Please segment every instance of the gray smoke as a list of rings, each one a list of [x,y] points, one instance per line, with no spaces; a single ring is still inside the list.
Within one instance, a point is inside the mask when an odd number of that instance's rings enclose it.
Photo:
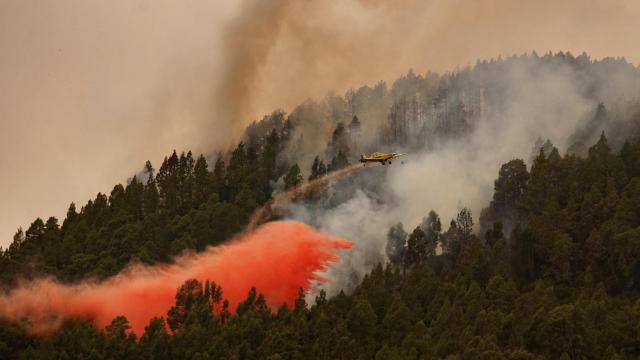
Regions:
[[[325,289],[329,295],[334,295],[340,290],[350,291],[377,263],[386,261],[385,248],[388,229],[399,220],[405,224],[405,229],[410,232],[432,208],[439,214],[445,227],[463,207],[471,208],[476,225],[481,209],[487,206],[493,193],[493,184],[501,164],[517,157],[529,162],[534,144],[538,138],[549,139],[563,154],[570,145],[568,141],[585,120],[592,117],[600,101],[613,101],[616,94],[630,94],[638,84],[638,76],[631,80],[627,79],[608,89],[598,88],[602,95],[587,91],[575,72],[565,64],[554,66],[541,66],[535,62],[520,61],[505,65],[496,77],[501,79],[504,90],[500,105],[486,111],[473,125],[469,134],[457,139],[442,140],[428,150],[415,151],[409,154],[401,165],[398,160],[376,173],[362,173],[350,181],[345,180],[337,183],[324,201],[298,204],[291,212],[290,217],[316,225],[323,231],[350,239],[355,243],[354,249],[345,252],[340,261],[329,269],[325,275],[332,281],[318,285],[316,290]],[[619,104],[620,118],[630,118],[629,110]],[[342,201],[332,202],[338,194]],[[370,192],[372,181],[376,190]],[[310,301],[315,293],[309,296]]]

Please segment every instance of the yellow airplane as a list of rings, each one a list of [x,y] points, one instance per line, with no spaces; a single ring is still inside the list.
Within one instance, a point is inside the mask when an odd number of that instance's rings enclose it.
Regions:
[[[385,153],[375,152],[369,155],[362,154],[359,161],[365,165],[368,162],[380,162],[384,166],[387,162],[390,164],[393,162],[390,160],[407,154],[393,153]]]

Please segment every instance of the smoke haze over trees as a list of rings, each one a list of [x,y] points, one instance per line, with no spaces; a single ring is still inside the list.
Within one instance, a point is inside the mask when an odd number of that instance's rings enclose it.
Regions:
[[[640,62],[640,51],[632,34],[637,33],[640,4],[630,1],[545,0],[518,2],[509,1],[353,0],[335,2],[230,0],[177,2],[162,0],[116,0],[99,4],[73,0],[31,2],[7,0],[0,3],[0,21],[4,26],[0,36],[0,94],[0,163],[7,176],[1,178],[0,189],[0,246],[7,247],[17,223],[25,227],[34,217],[64,216],[68,202],[84,203],[100,191],[126,179],[147,158],[157,165],[174,147],[204,154],[236,143],[246,123],[277,108],[290,111],[308,98],[320,98],[332,90],[341,94],[353,86],[383,80],[389,84],[411,66],[418,75],[429,70],[443,72],[474,64],[475,60],[521,53],[568,50],[577,55],[584,51],[597,58],[623,56],[634,65]],[[235,109],[224,108],[225,100],[237,105]],[[47,182],[40,181],[43,173],[47,173]]]
[[[43,337],[30,336],[18,323],[4,322],[0,328],[0,348],[13,356],[36,357],[115,352],[115,357],[180,358],[206,357],[411,358],[481,357],[535,358],[534,354],[549,358],[633,358],[640,353],[636,331],[638,282],[637,229],[640,225],[640,212],[636,209],[639,168],[640,70],[621,59],[591,60],[587,54],[533,54],[478,62],[472,67],[445,74],[409,72],[389,85],[383,82],[300,104],[289,113],[277,111],[247,126],[240,142],[226,151],[208,156],[174,152],[155,168],[149,161],[143,172],[81,206],[71,203],[65,219],[37,219],[26,229],[17,231],[12,244],[0,257],[1,283],[6,289],[48,274],[66,282],[109,278],[133,262],[167,263],[180,253],[221,244],[244,228],[254,211],[278,193],[355,163],[361,153],[377,150],[409,152],[404,164],[377,166],[336,181],[332,187],[293,204],[284,215],[353,241],[354,249],[343,253],[340,261],[319,275],[331,281],[316,284],[312,293],[301,292],[293,306],[269,310],[261,293],[269,289],[253,289],[234,314],[223,307],[224,290],[198,280],[187,282],[177,290],[175,306],[162,318],[152,320],[143,333],[132,335],[126,318],[118,317],[102,332],[85,319],[68,319],[57,333]]]

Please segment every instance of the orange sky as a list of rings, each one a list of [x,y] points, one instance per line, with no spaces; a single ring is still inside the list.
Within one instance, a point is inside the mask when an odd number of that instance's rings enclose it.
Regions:
[[[288,109],[309,97],[323,97],[331,88],[341,92],[353,86],[393,79],[408,69],[445,71],[473,63],[477,59],[517,53],[568,50],[576,54],[586,50],[592,57],[623,56],[637,65],[640,61],[640,48],[635,37],[640,31],[640,3],[635,1],[559,1],[455,0],[451,1],[377,0],[323,1],[184,0],[112,0],[47,0],[35,1],[7,0],[0,2],[0,226],[0,245],[7,247],[17,226],[27,227],[35,217],[63,216],[72,200],[81,205],[100,191],[109,193],[115,183],[124,181],[150,159],[157,167],[162,157],[175,148],[209,151],[230,141],[249,120],[277,108]]]

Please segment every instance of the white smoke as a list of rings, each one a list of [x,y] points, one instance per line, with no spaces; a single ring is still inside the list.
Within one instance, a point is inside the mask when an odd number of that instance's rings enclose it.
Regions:
[[[399,200],[398,212],[400,217],[409,224],[416,224],[432,209],[439,213],[445,225],[456,215],[461,206],[469,207],[477,220],[481,209],[487,206],[493,192],[493,183],[502,164],[516,158],[528,161],[534,143],[537,138],[549,139],[562,152],[568,147],[567,140],[574,131],[579,120],[591,113],[597,104],[580,96],[580,91],[572,73],[567,68],[547,69],[534,74],[529,67],[510,67],[509,76],[509,100],[505,111],[491,114],[479,121],[476,128],[470,136],[447,144],[433,152],[411,155],[404,165],[389,172],[389,188]]]
[[[399,221],[387,205],[377,203],[361,191],[356,191],[355,195],[349,200],[330,210],[319,213],[317,218],[313,219],[308,211],[303,205],[293,210],[294,218],[302,219],[309,223],[317,223],[323,232],[349,239],[354,242],[354,248],[341,253],[339,262],[330,267],[326,273],[321,274],[331,280],[319,286],[316,290],[324,289],[330,297],[342,290],[348,291],[358,284],[364,275],[377,264],[386,260],[385,248],[386,244],[386,233],[391,225]],[[311,297],[315,296],[314,292]]]
[[[568,147],[567,140],[574,131],[580,119],[590,114],[598,104],[583,97],[573,74],[564,67],[548,68],[535,72],[527,66],[510,66],[508,70],[508,98],[506,107],[489,113],[478,121],[471,133],[462,139],[446,142],[433,151],[409,154],[401,165],[399,161],[387,167],[386,175],[375,179],[383,183],[384,195],[393,200],[383,204],[361,191],[356,191],[352,198],[338,206],[317,214],[300,204],[292,213],[292,217],[317,224],[322,231],[348,238],[354,242],[354,248],[344,253],[340,261],[332,266],[325,274],[331,281],[318,285],[317,291],[324,289],[328,295],[334,295],[341,290],[350,291],[377,263],[386,261],[385,249],[389,227],[401,220],[404,224],[405,230],[410,232],[432,208],[440,215],[445,229],[463,206],[471,209],[476,223],[481,209],[487,206],[493,193],[493,183],[502,164],[515,158],[529,159],[533,145],[538,137],[547,138],[562,152]]]

